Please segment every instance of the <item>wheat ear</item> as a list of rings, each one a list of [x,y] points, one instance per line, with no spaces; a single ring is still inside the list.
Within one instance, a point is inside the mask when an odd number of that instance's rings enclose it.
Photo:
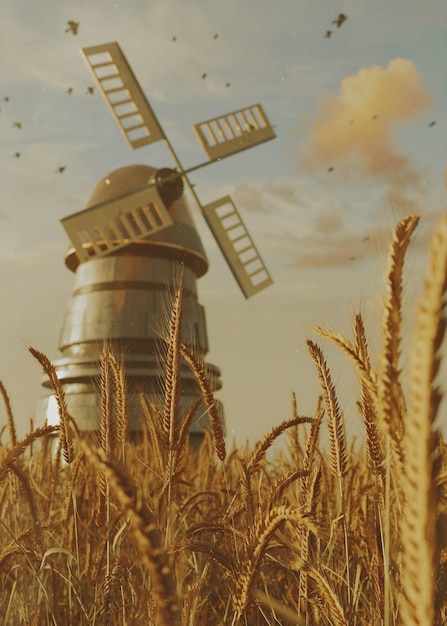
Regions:
[[[72,432],[70,423],[72,419],[69,414],[65,399],[64,390],[57,376],[55,368],[47,357],[41,352],[30,346],[29,351],[36,359],[40,364],[49,379],[57,401],[60,424],[60,439],[63,450],[64,459],[67,463],[71,463],[74,457],[74,448]]]
[[[356,343],[356,350],[360,360],[363,365],[363,370],[368,373],[365,377],[360,374],[360,381],[362,392],[362,397],[360,405],[360,413],[363,419],[366,436],[366,440],[368,457],[368,465],[375,475],[379,475],[383,478],[385,473],[384,466],[384,461],[385,455],[383,438],[378,424],[377,407],[377,378],[375,373],[371,366],[368,351],[368,347],[362,315],[359,312],[354,319],[354,327]]]
[[[114,411],[114,379],[111,361],[111,348],[104,342],[100,364],[101,419],[100,424],[100,434],[101,446],[108,456],[115,453],[116,427]]]
[[[0,392],[2,396],[6,412],[7,422],[8,429],[12,446],[15,446],[17,442],[17,436],[14,419],[11,406],[9,397],[6,390],[1,380],[0,382]]]
[[[250,601],[250,594],[255,577],[257,573],[259,564],[268,546],[270,539],[279,526],[286,521],[308,524],[315,531],[314,527],[310,520],[298,509],[282,505],[274,507],[265,512],[261,511],[260,515],[255,523],[255,527],[253,533],[253,541],[250,547],[247,559],[239,575],[236,580],[236,585],[233,597],[233,605],[237,615],[241,616],[245,611]]]
[[[247,469],[252,473],[258,468],[267,451],[277,438],[286,430],[302,424],[308,423],[312,424],[314,422],[314,418],[302,416],[298,416],[282,422],[277,426],[273,427],[255,446],[250,456],[247,461]]]
[[[53,426],[47,425],[34,430],[17,443],[16,446],[9,451],[6,456],[0,464],[0,481],[5,477],[10,470],[12,465],[23,453],[27,447],[31,446],[38,438],[52,434],[53,434],[59,431],[59,426]]]
[[[308,575],[318,584],[318,592],[322,597],[329,611],[331,619],[331,624],[334,626],[349,626],[349,623],[339,599],[327,580],[319,571],[312,567],[308,571]]]
[[[344,476],[347,466],[347,457],[346,442],[344,422],[329,370],[321,350],[317,344],[307,339],[306,343],[310,354],[316,364],[318,376],[320,380],[328,418],[328,427],[331,456],[331,468],[334,475],[340,478]]]
[[[116,435],[116,426],[114,418],[113,387],[113,375],[110,360],[111,349],[105,340],[103,347],[100,363],[100,399],[101,405],[100,438],[101,446],[107,455],[113,455]],[[109,490],[107,480],[103,473],[99,475],[99,487],[96,515],[96,519],[98,526],[102,526],[106,520],[109,522],[110,512],[110,507]],[[110,546],[108,537],[107,542],[107,574],[110,574]]]
[[[447,283],[447,214],[438,225],[430,246],[429,259],[423,293],[418,303],[416,324],[410,357],[411,368],[410,381],[410,408],[407,418],[404,442],[405,458],[405,470],[402,480],[404,496],[404,509],[401,525],[403,553],[402,568],[402,580],[404,596],[401,606],[402,623],[406,626],[420,626],[433,623],[434,618],[436,522],[435,487],[433,477],[433,467],[435,447],[434,423],[442,396],[438,386],[437,376],[440,363],[440,351],[445,332],[446,320],[445,316]]]
[[[393,450],[397,455],[397,462],[402,463],[403,455],[401,442],[404,428],[405,403],[400,382],[400,368],[399,364],[401,349],[402,297],[403,272],[405,255],[412,235],[419,221],[419,216],[410,216],[400,220],[393,233],[393,238],[389,255],[389,266],[386,279],[386,292],[384,306],[383,333],[383,344],[379,370],[378,383],[379,426],[384,437],[391,436]]]
[[[178,416],[178,410],[181,387],[180,369],[182,326],[183,290],[181,286],[175,289],[174,301],[172,307],[169,328],[166,369],[165,382],[165,398],[163,420],[163,429],[168,445],[169,450],[172,450],[174,446],[176,421]]]
[[[212,387],[204,367],[188,348],[182,343],[180,348],[182,356],[188,364],[196,379],[199,389],[210,419],[212,437],[215,450],[218,457],[221,461],[225,461],[226,453],[225,438],[218,406],[214,398]]]
[[[115,392],[116,420],[116,437],[122,448],[122,458],[124,458],[125,445],[129,437],[129,424],[128,401],[126,380],[124,366],[122,360],[118,360],[116,356],[111,352],[109,356],[111,369],[113,373]]]

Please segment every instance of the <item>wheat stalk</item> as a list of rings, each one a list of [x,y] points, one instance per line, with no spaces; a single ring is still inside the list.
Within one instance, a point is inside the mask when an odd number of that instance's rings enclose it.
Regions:
[[[309,352],[315,363],[322,388],[322,392],[326,407],[329,438],[331,457],[331,468],[338,481],[341,501],[341,507],[344,533],[345,537],[345,551],[347,584],[348,602],[350,603],[351,592],[350,583],[350,576],[348,539],[348,535],[343,484],[342,480],[347,468],[347,454],[344,422],[330,373],[322,352],[318,345],[310,340],[306,340]]]
[[[404,595],[401,606],[401,623],[407,626],[420,626],[433,623],[434,617],[435,571],[436,521],[435,487],[433,477],[433,469],[435,445],[434,425],[442,395],[437,385],[437,378],[440,362],[440,351],[445,332],[446,321],[445,317],[447,282],[447,214],[440,222],[431,241],[428,265],[423,293],[418,303],[417,316],[411,352],[410,407],[407,417],[404,443],[405,457],[405,471],[401,481],[404,494],[404,512],[401,525],[403,553],[402,580]]]
[[[180,611],[173,574],[166,551],[162,546],[160,533],[154,516],[149,510],[133,485],[124,467],[106,455],[102,449],[93,450],[86,442],[81,440],[80,444],[88,460],[98,469],[104,472],[117,499],[129,516],[137,550],[150,577],[153,585],[158,613],[158,626],[180,626]]]

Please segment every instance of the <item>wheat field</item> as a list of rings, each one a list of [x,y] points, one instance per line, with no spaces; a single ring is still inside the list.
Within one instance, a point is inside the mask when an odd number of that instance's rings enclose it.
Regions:
[[[277,425],[254,446],[228,449],[206,368],[181,338],[182,289],[176,289],[166,340],[167,349],[164,406],[152,406],[143,394],[139,395],[145,418],[139,438],[129,437],[125,377],[118,357],[108,345],[101,356],[101,425],[96,437],[80,433],[68,412],[63,392],[49,359],[35,348],[29,349],[49,377],[58,401],[60,425],[34,428],[19,441],[6,388],[0,384],[6,419],[0,442],[0,623],[13,626],[59,625],[236,626],[280,625],[287,626],[440,626],[447,623],[447,448],[438,425],[441,401],[438,376],[446,321],[447,261],[447,215],[439,223],[429,247],[429,258],[406,362],[402,364],[402,303],[404,259],[419,217],[401,219],[394,230],[385,282],[381,344],[374,353],[369,346],[364,320],[359,312],[352,320],[352,339],[319,327],[307,341],[309,364],[322,384],[314,415],[300,415],[296,398],[292,397],[290,418]],[[343,411],[324,352],[325,341],[336,345],[350,362],[358,377],[357,408],[366,433],[363,448],[347,441]],[[192,369],[211,421],[198,453],[189,448],[188,426],[197,407],[178,415],[179,370],[182,360]],[[268,454],[279,436],[286,442],[275,456]],[[409,376],[408,392],[404,392],[403,375]]]

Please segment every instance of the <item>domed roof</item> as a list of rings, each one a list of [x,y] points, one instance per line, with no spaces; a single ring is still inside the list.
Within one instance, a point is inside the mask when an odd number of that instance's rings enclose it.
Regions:
[[[179,174],[177,180],[160,183],[158,190],[173,221],[173,225],[110,253],[116,255],[129,254],[161,254],[170,256],[175,255],[184,257],[187,263],[189,261],[198,276],[205,274],[208,268],[208,261],[187,202],[185,196],[181,192],[183,188],[181,179]],[[170,170],[162,170],[146,165],[131,165],[119,168],[104,176],[94,189],[89,199],[87,208],[91,208],[123,196],[143,187],[156,181],[157,173],[163,177],[170,174]],[[70,248],[65,256],[65,263],[70,270],[75,271],[80,263],[74,248]]]
[[[158,169],[145,165],[130,165],[115,170],[103,177],[96,186],[91,195],[88,202],[88,207],[92,207],[116,198],[131,192],[146,185],[152,181]]]

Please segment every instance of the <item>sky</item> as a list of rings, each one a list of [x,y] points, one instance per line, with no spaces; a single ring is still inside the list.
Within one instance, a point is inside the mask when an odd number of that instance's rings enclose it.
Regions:
[[[185,169],[207,160],[192,130],[193,124],[260,102],[276,132],[277,138],[191,173],[190,178],[202,205],[229,194],[239,210],[275,283],[249,300],[244,299],[197,207],[191,208],[211,265],[207,274],[198,281],[199,301],[205,306],[210,347],[207,360],[221,368],[223,387],[218,396],[224,405],[228,440],[253,442],[290,415],[292,393],[296,394],[299,414],[313,416],[320,386],[304,340],[314,338],[323,347],[346,418],[348,436],[362,432],[354,406],[358,393],[352,370],[330,345],[316,337],[312,329],[318,325],[352,336],[353,316],[360,310],[365,318],[373,360],[380,357],[380,324],[390,233],[400,217],[414,213],[423,216],[408,255],[405,284],[405,338],[411,337],[412,317],[425,270],[429,240],[435,224],[447,206],[447,6],[444,0],[339,0],[225,0],[120,0],[39,0],[0,0],[0,235],[0,379],[7,389],[19,432],[25,433],[42,392],[40,367],[26,350],[29,344],[56,360],[65,307],[75,279],[62,260],[69,243],[59,220],[87,207],[89,196],[100,179],[118,167],[134,164],[173,167],[168,155],[156,143],[131,152],[97,90],[87,93],[94,81],[79,49],[117,40]],[[76,35],[67,30],[69,20],[80,22]],[[339,27],[335,22],[340,13],[348,17]],[[0,426],[7,420],[1,407]],[[442,425],[447,424],[445,402]]]

